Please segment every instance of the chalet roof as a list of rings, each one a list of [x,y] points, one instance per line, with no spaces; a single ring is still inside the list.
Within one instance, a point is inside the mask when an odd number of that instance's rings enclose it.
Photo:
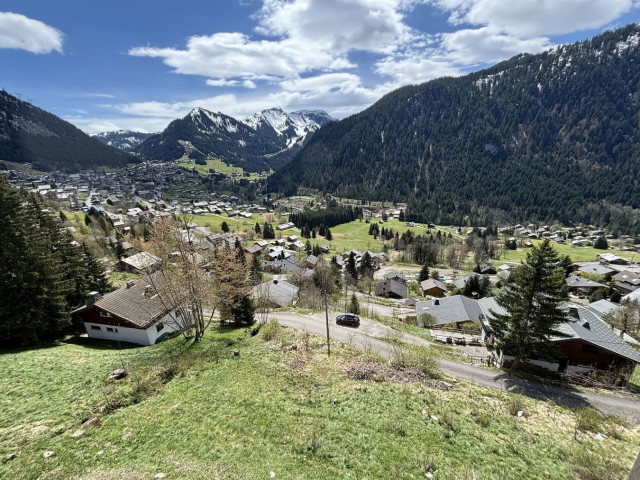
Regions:
[[[297,286],[291,284],[283,280],[270,280],[254,287],[252,291],[252,296],[255,298],[264,298],[282,307],[290,305],[293,301],[299,290]]]
[[[608,253],[605,253],[597,255],[597,257],[604,261],[609,263],[614,262],[622,263],[623,264],[627,264],[628,262],[627,260],[614,254]]]
[[[383,275],[383,279],[385,280],[392,279],[398,279],[401,281],[406,282],[406,277],[404,274],[397,272],[391,272]]]
[[[420,282],[420,286],[423,291],[426,291],[434,288],[438,288],[442,290],[442,291],[446,291],[447,289],[445,285],[441,282],[438,280],[432,279],[430,278]]]
[[[580,339],[619,356],[635,361],[640,363],[640,355],[622,339],[611,330],[601,319],[602,315],[599,311],[609,309],[608,305],[600,302],[612,303],[605,300],[593,303],[587,306],[576,306],[578,317],[569,319],[558,326],[557,330],[563,333],[567,337],[553,337],[552,340],[557,342],[575,339]],[[490,321],[492,317],[491,311],[501,315],[508,312],[498,305],[494,297],[478,300],[484,316],[482,322],[485,327],[490,327]]]
[[[640,285],[640,276],[633,272],[626,271],[622,271],[612,276],[612,279],[620,282],[624,282],[629,283],[633,285]]]
[[[459,289],[463,289],[469,279],[475,276],[479,276],[480,275],[476,272],[470,272],[462,277],[457,279],[453,281],[454,286]]]
[[[406,284],[400,281],[395,278],[388,278],[384,280],[376,283],[375,292],[376,295],[381,295],[387,293],[392,293],[402,298],[406,298],[408,294],[408,288]]]
[[[127,258],[122,259],[121,261],[126,264],[136,269],[141,271],[161,261],[161,259],[147,252],[140,252]]]
[[[599,263],[589,263],[587,264],[583,264],[579,269],[580,272],[605,276],[603,275],[611,274],[617,271],[613,269]]]
[[[567,322],[567,324],[575,334],[579,338],[621,357],[640,363],[640,355],[622,339],[617,335],[602,321],[598,315],[588,308],[582,307],[577,308],[579,319]]]
[[[164,316],[170,311],[161,300],[157,293],[151,285],[154,285],[160,289],[162,284],[162,273],[158,272],[133,282],[130,287],[123,287],[107,294],[95,301],[94,305],[86,305],[74,311],[75,314],[95,306],[127,321],[139,328],[145,329]]]
[[[418,316],[424,313],[428,313],[432,315],[437,319],[436,325],[442,325],[453,322],[458,323],[468,321],[473,321],[478,322],[482,313],[482,311],[477,301],[462,295],[457,295],[449,297],[445,297],[438,300],[430,300],[416,303],[416,313]]]
[[[570,275],[566,280],[567,285],[571,288],[601,288],[606,287],[605,285],[577,275]]]

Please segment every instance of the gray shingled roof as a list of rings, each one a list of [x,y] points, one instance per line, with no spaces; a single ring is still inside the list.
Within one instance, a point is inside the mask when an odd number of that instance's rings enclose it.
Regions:
[[[140,252],[127,258],[122,259],[121,261],[140,271],[152,266],[162,260],[158,257],[153,255],[147,252]]]
[[[434,288],[439,288],[444,291],[446,292],[447,288],[446,287],[443,283],[438,280],[432,279],[430,278],[420,282],[420,286],[423,291],[425,291]]]
[[[445,297],[438,300],[430,300],[416,303],[416,313],[418,316],[424,313],[428,313],[432,315],[437,319],[436,325],[442,325],[453,322],[458,323],[468,321],[473,321],[478,322],[482,313],[480,306],[476,300],[460,295],[457,295],[449,297]]]
[[[95,305],[108,312],[129,322],[139,328],[145,329],[156,321],[164,316],[169,312],[152,287],[145,296],[147,286],[154,284],[159,288],[162,283],[162,275],[160,271],[151,275],[152,281],[147,277],[137,280],[133,286],[129,287],[124,287],[106,294],[95,302]],[[85,305],[72,313],[78,313],[84,310],[92,307],[92,305]]]
[[[607,286],[591,280],[577,275],[570,275],[566,280],[567,285],[571,288],[602,288]]]
[[[606,309],[606,305],[596,302],[586,307],[581,306],[577,307],[579,319],[571,319],[559,325],[557,329],[568,337],[553,337],[552,341],[564,341],[574,339],[580,339],[619,356],[635,361],[640,363],[640,355],[630,346],[610,329],[600,318],[598,310]],[[485,317],[483,322],[488,328],[492,316],[490,311],[500,314],[505,314],[506,310],[499,306],[494,297],[478,300]]]
[[[408,295],[408,288],[406,284],[399,281],[394,278],[390,278],[376,283],[375,290],[375,295],[379,296],[390,293],[393,293],[401,298],[406,298]]]
[[[640,362],[640,355],[630,346],[610,329],[590,308],[578,307],[579,320],[567,322],[567,324],[575,333],[577,337],[585,341],[619,356],[636,362]]]
[[[264,298],[282,307],[290,305],[293,301],[299,290],[299,288],[283,280],[271,280],[255,286],[252,291],[252,296],[255,298]]]

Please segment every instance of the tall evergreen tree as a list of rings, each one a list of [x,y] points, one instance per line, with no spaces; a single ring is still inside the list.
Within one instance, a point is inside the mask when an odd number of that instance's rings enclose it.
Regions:
[[[332,234],[329,228],[327,228],[325,237],[327,241],[331,241],[332,239]]]
[[[263,275],[262,270],[261,260],[259,255],[252,255],[252,259],[251,262],[249,275],[253,286],[257,285],[262,282]]]
[[[221,224],[221,228],[222,232],[227,233],[230,231],[229,227],[226,221],[223,221]]]
[[[372,278],[374,273],[375,268],[371,257],[368,251],[363,254],[361,259],[360,270],[360,275],[363,279],[365,277]]]
[[[353,280],[357,280],[358,279],[358,275],[356,263],[355,255],[353,251],[351,251],[347,260],[346,268],[346,272],[350,275]]]
[[[568,298],[564,269],[560,265],[557,253],[547,238],[542,243],[532,248],[527,254],[526,261],[513,272],[511,285],[496,298],[498,304],[506,311],[505,315],[492,312],[494,317],[491,326],[498,341],[498,348],[502,349],[506,354],[514,356],[513,368],[517,368],[522,360],[529,358],[538,358],[553,359],[556,352],[555,344],[551,341],[552,337],[564,337],[557,327],[567,318],[561,306]]]
[[[426,264],[424,264],[421,269],[418,276],[418,281],[419,283],[425,280],[429,279],[430,274],[429,270],[429,266]]]
[[[41,210],[31,199],[26,207],[16,190],[9,185],[4,178],[0,176],[0,259],[0,329],[0,343],[11,345],[35,343],[41,339],[56,335],[69,325],[69,310],[66,300],[67,295],[72,291],[72,285],[65,276],[65,268],[61,261],[61,255],[54,248],[54,243],[50,237],[51,230],[41,227],[36,211]]]
[[[262,232],[260,225],[258,222],[256,222],[255,227],[255,233],[258,235],[260,235]]]

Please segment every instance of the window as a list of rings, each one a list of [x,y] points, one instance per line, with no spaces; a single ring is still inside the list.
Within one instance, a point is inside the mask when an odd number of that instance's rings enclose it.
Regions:
[[[91,325],[91,330],[100,330],[101,332],[101,327],[96,325]]]
[[[161,322],[156,325],[157,332],[159,332],[164,329],[164,325],[163,322]]]
[[[118,329],[114,327],[106,327],[106,331],[109,332],[111,332],[118,333]]]
[[[112,316],[110,312],[108,312],[101,310],[100,312],[100,316],[105,317],[110,317]]]
[[[600,350],[596,347],[591,345],[585,344],[583,346],[582,344],[581,352],[584,353],[593,354],[597,354],[599,351]]]

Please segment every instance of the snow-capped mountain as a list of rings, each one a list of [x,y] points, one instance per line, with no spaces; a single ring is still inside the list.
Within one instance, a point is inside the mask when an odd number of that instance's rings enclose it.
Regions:
[[[197,106],[185,117],[174,121],[161,133],[150,137],[136,149],[144,158],[160,160],[173,160],[187,157],[195,160],[209,157],[221,159],[231,164],[240,166],[249,171],[260,171],[278,168],[287,163],[318,128],[333,119],[323,111],[303,111],[288,113],[279,108],[265,110],[241,121],[219,112],[212,112]]]
[[[244,119],[243,122],[261,134],[273,137],[286,137],[286,145],[290,148],[297,144],[303,144],[306,140],[309,133],[313,133],[324,124],[334,119],[322,110],[306,110],[287,113],[278,107],[264,110]]]
[[[119,130],[115,131],[102,132],[90,135],[103,143],[116,148],[126,150],[133,150],[153,134],[151,133],[136,132],[128,130]]]

